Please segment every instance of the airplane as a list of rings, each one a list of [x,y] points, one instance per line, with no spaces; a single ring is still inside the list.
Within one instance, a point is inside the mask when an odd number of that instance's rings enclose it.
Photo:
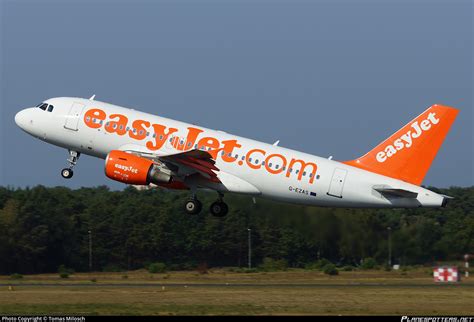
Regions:
[[[210,205],[210,213],[218,218],[228,214],[228,207],[223,198],[225,193],[237,193],[302,205],[353,208],[394,208],[445,207],[450,197],[426,189],[420,185],[459,111],[451,106],[433,105],[363,156],[349,161],[338,161],[293,150],[279,146],[279,141],[269,144],[219,131],[206,128],[95,100],[95,95],[88,99],[69,97],[50,98],[34,107],[21,110],[15,116],[15,122],[25,132],[45,142],[67,149],[69,166],[61,171],[62,178],[70,179],[81,154],[97,157],[105,160],[105,175],[109,178],[126,184],[149,188],[163,187],[169,189],[190,190],[190,198],[184,202],[184,212],[193,215],[200,213],[203,205],[197,197],[197,191],[203,189],[217,191],[217,200]]]

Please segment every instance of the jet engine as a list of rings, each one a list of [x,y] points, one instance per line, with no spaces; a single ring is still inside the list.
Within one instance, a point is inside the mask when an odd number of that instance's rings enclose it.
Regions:
[[[166,183],[170,183],[172,178],[170,170],[146,158],[140,157],[136,155],[117,150],[112,150],[107,156],[105,160],[105,173],[108,178],[128,184],[137,185],[148,185],[151,183],[155,184]]]

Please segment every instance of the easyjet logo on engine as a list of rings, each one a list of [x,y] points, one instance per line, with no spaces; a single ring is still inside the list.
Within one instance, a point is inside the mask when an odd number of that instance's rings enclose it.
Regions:
[[[138,173],[138,169],[131,166],[127,166],[119,164],[115,164],[115,168],[121,169],[122,170],[126,172],[130,172],[136,174]]]
[[[411,148],[413,145],[415,140],[422,136],[424,132],[429,131],[433,125],[439,124],[440,119],[436,117],[436,113],[432,112],[428,114],[427,118],[418,123],[418,120],[411,124],[411,129],[402,135],[391,144],[387,145],[384,149],[376,154],[376,160],[381,163],[385,162],[389,158],[393,157],[397,152],[407,148]]]
[[[277,174],[284,173],[287,178],[294,172],[297,176],[297,180],[301,181],[304,175],[309,177],[309,183],[313,183],[316,176],[317,166],[315,163],[293,158],[289,160],[286,156],[277,153],[269,154],[265,150],[259,149],[251,149],[242,156],[237,150],[243,146],[235,139],[225,140],[220,141],[218,138],[208,135],[201,129],[193,127],[187,127],[187,134],[177,136],[179,129],[159,124],[153,124],[149,121],[140,119],[132,121],[130,125],[128,117],[122,114],[111,114],[107,116],[106,112],[101,109],[95,108],[91,108],[84,113],[84,122],[89,128],[97,129],[104,127],[106,132],[122,136],[127,135],[131,138],[137,140],[149,140],[144,144],[149,150],[154,151],[161,149],[169,140],[172,147],[179,151],[187,151],[193,149],[198,149],[207,151],[215,160],[219,157],[225,162],[235,162],[240,166],[246,165],[251,169],[263,169],[272,174]],[[121,170],[130,171],[127,168]]]

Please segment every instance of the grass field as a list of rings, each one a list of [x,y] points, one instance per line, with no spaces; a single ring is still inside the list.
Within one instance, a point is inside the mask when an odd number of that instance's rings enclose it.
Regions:
[[[467,279],[456,285],[442,285],[434,283],[426,269],[406,272],[365,271],[342,272],[337,276],[328,276],[319,272],[299,270],[267,273],[234,273],[224,270],[211,270],[207,275],[193,272],[172,272],[164,274],[150,274],[143,270],[124,273],[89,273],[76,274],[67,279],[60,279],[57,274],[25,276],[22,280],[10,280],[8,276],[0,276],[0,314],[16,314],[137,315],[276,315],[353,315],[379,314],[410,315],[474,315],[474,279]],[[13,290],[9,290],[9,285],[13,285]]]

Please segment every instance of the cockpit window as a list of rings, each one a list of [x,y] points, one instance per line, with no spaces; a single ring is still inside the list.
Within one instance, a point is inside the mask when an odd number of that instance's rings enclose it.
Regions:
[[[54,108],[54,106],[46,103],[41,103],[36,106],[36,107],[48,112],[52,112]]]
[[[47,110],[46,109],[48,105],[49,104],[43,103],[37,106],[39,107],[39,108],[43,110]]]

